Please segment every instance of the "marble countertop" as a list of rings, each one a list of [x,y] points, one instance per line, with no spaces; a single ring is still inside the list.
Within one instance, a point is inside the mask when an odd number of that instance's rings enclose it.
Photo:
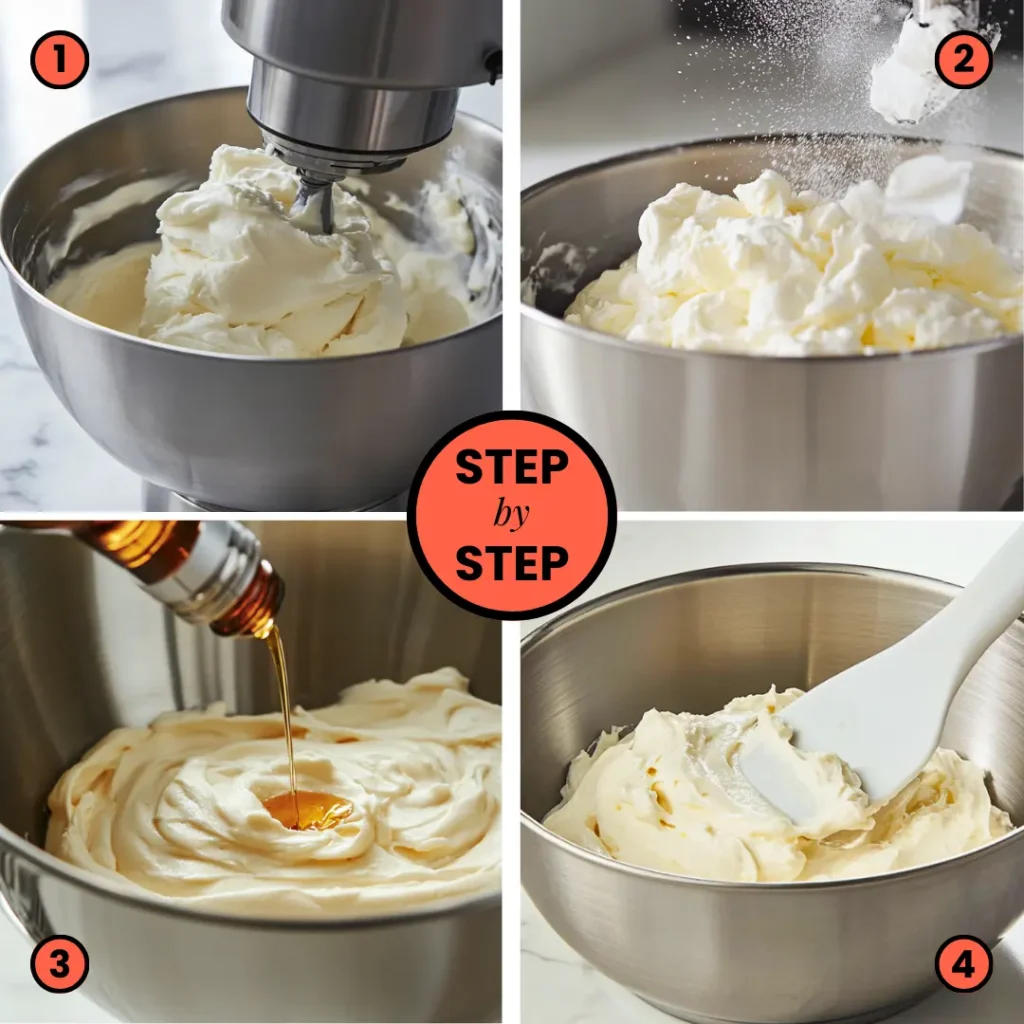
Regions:
[[[0,3],[0,188],[33,157],[74,130],[118,110],[179,93],[248,83],[252,59],[230,41],[219,25],[220,4],[214,0],[176,0],[172,3],[141,3],[136,0],[47,0],[45,4]],[[0,285],[0,512],[144,512],[143,483],[93,442],[62,407],[35,364],[17,317],[6,279]],[[28,60],[33,43],[43,34],[59,28],[79,33],[91,51],[91,70],[79,86],[63,91],[46,89],[33,77]],[[465,89],[461,107],[496,124],[501,124],[502,87]]]
[[[583,598],[583,602],[650,578],[717,565],[770,561],[809,561],[842,562],[897,569],[965,584],[1019,524],[995,519],[985,522],[694,522],[621,522],[613,551],[603,574]],[[674,1019],[651,1007],[599,973],[558,937],[523,893],[521,911],[521,1018],[533,1024],[667,1024]],[[966,996],[940,990],[926,1002],[892,1019],[894,1024],[1010,1024],[1024,1001],[1024,920],[1007,935],[996,950],[993,979],[979,992]],[[524,623],[524,636],[546,620]]]

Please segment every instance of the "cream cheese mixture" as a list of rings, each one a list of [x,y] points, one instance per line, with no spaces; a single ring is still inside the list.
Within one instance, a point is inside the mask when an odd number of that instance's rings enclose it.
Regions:
[[[160,242],[138,244],[65,273],[49,291],[48,298],[79,316],[117,331],[188,348],[261,357],[300,358],[358,354],[391,349],[454,334],[483,318],[457,265],[474,254],[475,240],[468,214],[460,203],[433,182],[427,191],[425,210],[434,219],[440,243],[435,249],[412,241],[340,183],[333,190],[334,231],[328,235],[319,234],[319,217],[297,202],[300,181],[292,168],[265,152],[222,145],[212,156],[209,179],[196,189],[171,195],[158,209]]]
[[[773,687],[767,694],[734,699],[721,711],[707,716],[648,711],[633,732],[621,738],[618,730],[602,734],[593,753],[581,752],[571,763],[561,802],[543,821],[547,828],[581,847],[622,862],[693,877],[740,882],[795,882],[871,876],[934,862],[974,849],[1013,830],[1009,817],[991,803],[982,770],[951,751],[939,748],[918,777],[885,806],[870,806],[856,775],[834,755],[805,754],[790,746],[784,726],[772,715],[803,695],[799,688],[777,693]],[[811,788],[820,811],[816,819],[797,827],[756,792],[737,766],[737,752],[746,732],[763,726],[781,736],[800,778]]]
[[[47,851],[130,892],[145,893],[198,909],[268,916],[369,915],[500,890],[500,708],[469,695],[467,679],[448,667],[401,684],[375,680],[345,689],[338,704],[312,711],[296,710],[292,717],[298,787],[335,795],[351,804],[351,814],[325,831],[290,831],[265,809],[262,802],[287,792],[289,779],[281,714],[227,716],[221,703],[203,712],[174,712],[158,717],[148,728],[117,728],[63,775],[49,797]]]
[[[871,181],[854,186],[841,201],[826,201],[812,191],[796,192],[778,172],[765,170],[756,181],[736,186],[732,197],[682,183],[648,206],[639,221],[640,250],[618,268],[607,271],[577,294],[564,317],[569,322],[628,339],[671,347],[779,356],[842,355],[945,347],[1021,332],[1022,276],[984,233],[967,224],[942,222],[952,212],[959,217],[967,180],[954,162],[930,155],[904,163],[884,191]],[[938,212],[924,217],[920,200],[932,190],[939,190]],[[905,192],[911,179],[918,186],[917,202]]]

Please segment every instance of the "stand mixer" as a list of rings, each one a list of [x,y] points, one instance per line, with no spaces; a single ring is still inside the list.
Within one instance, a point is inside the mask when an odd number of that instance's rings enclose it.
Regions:
[[[251,87],[184,93],[114,114],[65,137],[24,167],[0,197],[0,260],[11,279],[16,308],[34,357],[63,405],[92,439],[145,482],[145,506],[148,513],[396,511],[430,443],[469,418],[501,408],[502,365],[500,260],[502,159],[500,130],[456,109],[461,87],[494,81],[501,75],[501,0],[224,0],[222,15],[227,34],[254,57]],[[119,212],[74,236],[74,250],[59,250],[79,210],[140,182],[204,181],[212,152],[224,144],[254,149],[267,145],[305,180],[306,200],[321,198],[320,217],[303,218],[312,233],[331,229],[330,185],[354,174],[364,175],[360,193],[410,238],[418,228],[414,212],[424,185],[456,175],[474,207],[466,211],[477,238],[477,251],[467,256],[466,274],[480,272],[481,318],[467,328],[433,341],[350,357],[315,359],[255,359],[155,344],[76,317],[46,299],[46,291],[68,263],[79,265],[155,237],[155,211],[166,192]]]
[[[274,154],[298,170],[302,184],[299,203],[320,202],[322,231],[332,229],[331,195],[333,183],[354,174],[381,172],[399,167],[409,155],[442,142],[452,130],[461,87],[497,81],[502,71],[502,0],[390,0],[378,3],[351,0],[224,0],[222,22],[230,38],[254,57],[247,108]]]

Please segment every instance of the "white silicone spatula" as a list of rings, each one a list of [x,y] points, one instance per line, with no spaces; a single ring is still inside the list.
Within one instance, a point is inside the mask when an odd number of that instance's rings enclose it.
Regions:
[[[856,772],[871,803],[882,803],[896,794],[918,774],[937,748],[948,709],[963,680],[990,645],[1024,612],[1024,527],[1010,538],[965,589],[923,626],[893,646],[823,682],[777,715],[793,729],[793,745],[800,750],[836,754]],[[739,765],[746,778],[766,799],[797,824],[813,816],[815,808],[810,792],[768,745],[758,744],[755,734],[740,750]]]

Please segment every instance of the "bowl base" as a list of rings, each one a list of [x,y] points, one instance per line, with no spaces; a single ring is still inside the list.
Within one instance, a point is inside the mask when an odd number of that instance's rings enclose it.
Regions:
[[[147,513],[157,515],[169,515],[200,512],[239,514],[251,513],[252,510],[235,509],[201,501],[181,495],[152,482],[143,480],[143,502]],[[408,491],[400,495],[382,500],[366,507],[349,509],[332,509],[331,512],[394,512],[403,513],[407,511]],[[281,509],[278,511],[289,511],[289,509]]]
[[[832,1018],[803,1022],[801,1024],[872,1024],[889,1019],[924,1000],[931,993],[925,992],[911,999],[860,1015]],[[689,1013],[684,1017],[675,1009],[665,1004],[637,995],[645,1002],[687,1024],[777,1024],[777,1022],[757,1021],[747,1020],[743,1021],[730,1018],[710,1017]]]

